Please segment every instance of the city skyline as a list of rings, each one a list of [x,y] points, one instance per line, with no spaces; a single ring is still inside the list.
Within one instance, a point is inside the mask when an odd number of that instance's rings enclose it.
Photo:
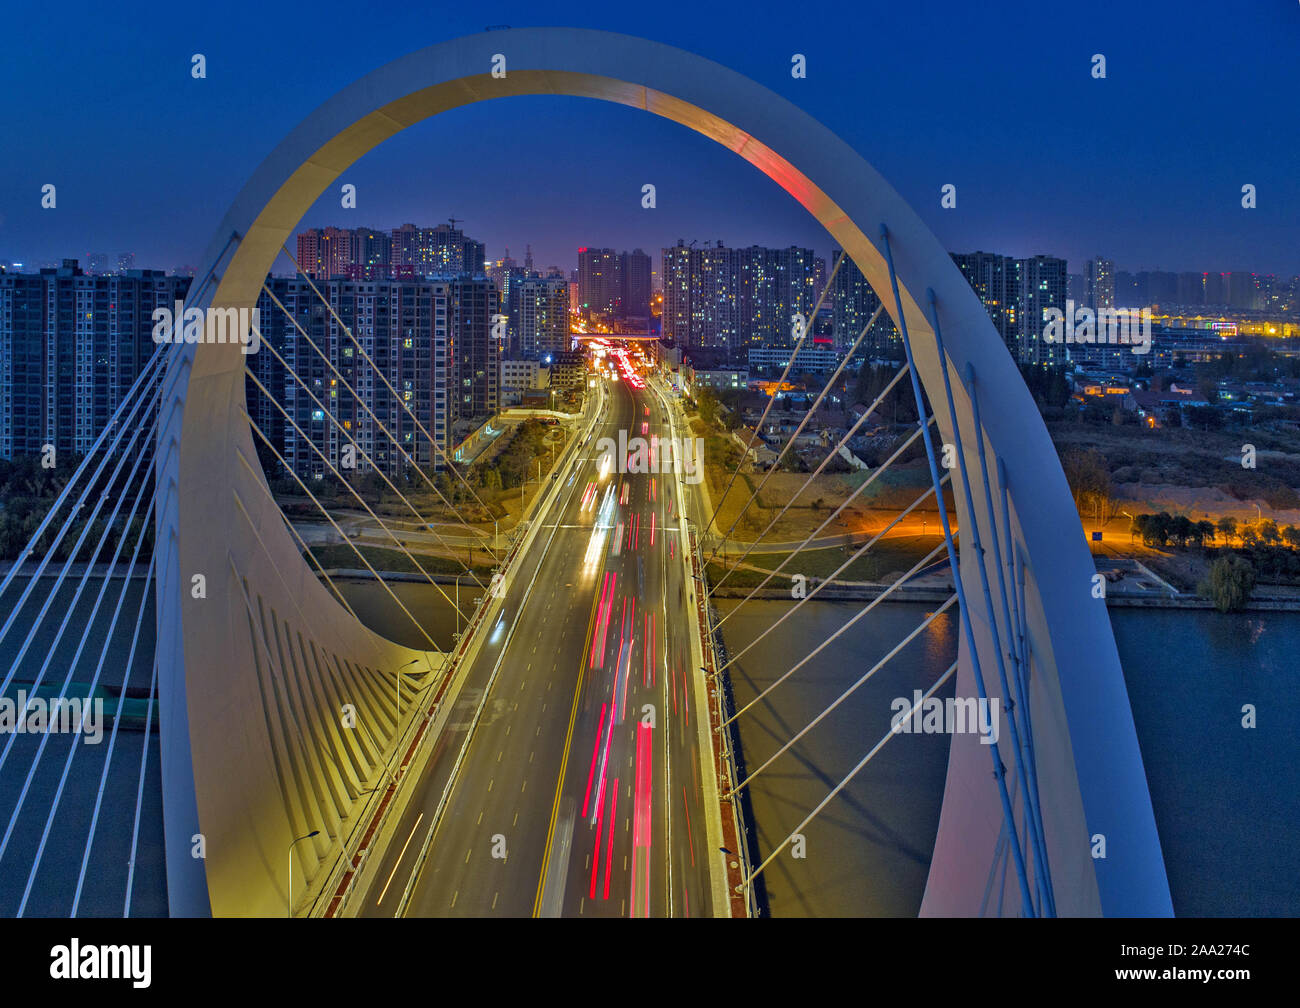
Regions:
[[[1244,275],[1292,280],[1300,274],[1278,269],[1170,269],[1132,265],[1107,250],[1100,250],[1076,260],[1047,251],[1026,255],[1003,250],[991,251],[985,246],[975,245],[966,250],[948,249],[954,255],[989,254],[1014,258],[1032,258],[1036,255],[1065,260],[1069,277],[1085,281],[1088,264],[1096,258],[1114,265],[1114,277],[1148,274],[1221,276]],[[167,275],[183,275],[179,272],[187,265],[140,262],[136,252],[66,254],[47,259],[0,259],[0,266],[11,264],[17,267],[14,272],[32,273],[60,267],[66,259],[74,259],[88,275],[122,275],[128,270],[158,270]],[[577,269],[578,255],[588,247],[600,247],[593,243],[571,249],[573,258],[571,262],[561,255],[552,260],[533,254],[534,272],[544,278],[549,270],[557,268],[564,272],[567,280]],[[500,255],[489,252],[485,260],[485,268],[508,258],[521,266],[523,257],[516,253],[520,245],[529,246],[532,242],[502,245]],[[797,243],[740,243],[717,239],[725,248],[797,249]],[[282,255],[270,276],[289,277],[295,275],[293,263]],[[96,259],[116,260],[127,255],[132,261],[130,265],[99,270],[93,266]],[[839,250],[835,242],[824,243],[830,254],[826,260],[829,268]],[[662,269],[652,267],[652,278],[657,290],[662,290]],[[680,241],[692,242],[679,236],[669,244],[655,244],[655,248],[661,251]],[[318,230],[344,229],[336,225],[321,225]],[[627,246],[629,242],[615,241],[604,247]],[[652,257],[652,266],[662,265],[662,260]],[[349,230],[368,230],[363,224]],[[379,232],[393,229],[377,228]]]
[[[705,12],[661,20],[652,35],[703,54],[736,52],[732,65],[813,114],[868,157],[951,250],[989,248],[1020,257],[1048,254],[1079,264],[1100,252],[1131,269],[1300,274],[1300,254],[1286,224],[1300,218],[1300,188],[1283,146],[1267,141],[1297,88],[1297,70],[1283,59],[1290,29],[1279,12],[1262,6],[1249,18],[1196,17],[1200,4],[1127,11],[1101,4],[1083,32],[1065,16],[1035,9],[995,24],[951,3],[921,19],[875,11],[872,31],[896,33],[903,52],[912,42],[935,55],[921,70],[886,47],[866,62],[825,32],[807,32],[789,11],[752,25]],[[103,49],[137,54],[129,76],[117,80],[114,107],[83,94],[78,83],[110,75],[97,44],[118,31],[94,6],[74,4],[60,30],[83,61],[74,66],[18,53],[0,72],[11,93],[39,93],[39,102],[8,105],[8,133],[34,138],[25,155],[0,166],[0,260],[53,261],[78,251],[132,249],[140,260],[169,269],[196,261],[217,214],[281,135],[342,84],[393,55],[391,26],[355,25],[350,60],[318,61],[332,18],[296,19],[282,12],[259,12],[258,29],[302,42],[276,53],[282,72],[257,84],[225,75],[232,34],[254,23],[235,14],[228,27],[189,24],[183,12]],[[649,248],[659,234],[769,246],[826,246],[829,237],[775,184],[706,139],[645,113],[584,100],[547,97],[461,108],[399,134],[345,173],[357,189],[357,209],[340,222],[338,193],[330,191],[304,217],[302,227],[465,217],[482,242],[499,251],[526,233],[539,263],[590,242],[593,219],[623,246]],[[1249,89],[1217,60],[1203,66],[1195,102],[1174,91],[1145,51],[1145,39],[1164,37],[1212,51],[1248,46],[1255,56]],[[968,113],[962,82],[974,74],[989,86],[1021,89],[1016,123]],[[450,11],[438,35],[482,30],[482,15]],[[601,11],[599,27],[645,35],[636,15]],[[248,123],[238,116],[253,87],[277,113]],[[397,36],[417,41],[431,30],[409,14],[397,12]],[[15,30],[31,32],[37,54],[49,29],[17,11]],[[169,121],[167,155],[155,158],[151,121]],[[795,51],[808,57],[808,77],[794,80],[788,67]],[[123,110],[148,93],[155,115],[140,118]],[[506,4],[498,15],[518,25],[536,16]],[[1107,78],[1093,79],[1089,61],[1096,52],[1107,57]],[[190,78],[191,54],[207,56],[207,78]],[[57,208],[41,209],[41,186],[57,185]],[[657,185],[656,209],[641,207],[641,186]],[[1241,207],[1243,184],[1257,187],[1257,209]],[[892,96],[862,117],[862,95]],[[941,208],[941,187],[956,185],[956,208]],[[867,15],[842,11],[848,37]],[[988,59],[1000,51],[1018,54],[1013,68]],[[100,159],[72,155],[88,145],[105,152]]]

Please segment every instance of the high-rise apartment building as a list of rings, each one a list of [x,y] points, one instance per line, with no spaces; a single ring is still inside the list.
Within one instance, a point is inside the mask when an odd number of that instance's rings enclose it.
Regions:
[[[680,239],[675,247],[662,249],[662,272],[664,288],[663,335],[689,347],[723,349],[736,356],[753,346],[789,346],[793,338],[794,316],[801,313],[810,328],[817,293],[815,256],[809,248],[770,249],[754,246],[735,250],[720,243],[700,248],[688,247]]]
[[[1012,349],[1013,356],[1018,362],[1045,365],[1064,364],[1068,347],[1060,342],[1048,343],[1043,340],[1048,308],[1064,312],[1067,299],[1067,273],[1065,260],[1048,256],[1040,255],[1016,260],[1020,271],[1020,297],[1014,327],[1017,343]]]
[[[578,277],[580,302],[583,309],[589,313],[616,318],[623,316],[623,293],[622,264],[619,254],[612,248],[593,248],[583,247],[578,250]]]
[[[502,310],[507,316],[507,342],[506,355],[517,356],[522,353],[522,345],[523,339],[520,327],[521,303],[521,285],[530,275],[526,269],[507,257],[493,271],[492,278],[501,297]]]
[[[740,334],[740,281],[737,275],[737,262],[734,252],[719,245],[715,247],[708,247],[693,251],[689,264],[689,334],[685,342],[687,346],[738,352],[742,340]]]
[[[690,336],[691,266],[694,250],[679,240],[674,247],[662,249],[660,277],[663,285],[663,308],[661,322],[663,338],[676,341],[680,345],[689,345]]]
[[[516,337],[511,342],[511,352],[526,358],[536,358],[568,349],[570,340],[569,283],[563,276],[554,274],[547,277],[528,277],[516,282],[512,294],[513,303],[508,311]]]
[[[1016,342],[1016,323],[1019,316],[1021,276],[1019,261],[1012,257],[979,251],[971,253],[952,254],[953,260],[981,301],[999,335],[1010,349]]]
[[[498,393],[501,358],[505,355],[501,340],[495,335],[494,316],[502,314],[500,296],[493,281],[483,276],[465,275],[449,280],[450,296],[449,303],[453,353],[456,402],[454,409],[456,419],[488,419],[499,407]]]
[[[284,408],[269,402],[250,379],[247,396],[250,414],[293,471],[303,478],[320,478],[334,466],[342,471],[346,447],[353,446],[359,467],[367,457],[391,478],[399,476],[413,463],[423,468],[441,468],[441,457],[455,446],[458,422],[489,417],[498,407],[500,352],[492,331],[491,316],[500,311],[494,283],[482,275],[418,281],[316,281],[316,286],[333,311],[327,310],[305,279],[272,277],[267,284],[293,321],[264,293],[260,303],[263,349],[249,359],[250,370]]]
[[[387,232],[365,227],[349,229],[331,227],[306,229],[297,235],[298,266],[313,279],[343,278],[357,280],[412,279],[419,276],[446,276],[483,273],[485,249],[483,243],[467,237],[462,231],[446,223],[428,229],[406,224]]]
[[[1115,307],[1115,280],[1114,261],[1099,257],[1087,261],[1085,265],[1084,279],[1085,283],[1084,303],[1095,312],[1102,309],[1110,309]]]
[[[621,287],[621,317],[630,321],[649,321],[650,315],[652,258],[642,250],[638,248],[630,252],[623,252],[619,254]]]
[[[834,275],[827,299],[832,305],[832,341],[837,351],[844,352],[854,345],[880,305],[880,299],[852,260],[846,256]],[[892,357],[901,347],[896,330],[888,314],[881,312],[859,346],[859,352],[875,356]],[[839,261],[840,249],[832,250],[832,261]]]
[[[1068,298],[1068,278],[1065,260],[1047,256],[1018,258],[983,252],[952,254],[954,261],[980,299],[1013,358],[1020,363],[1051,364],[1064,363],[1066,346],[1058,343],[1045,343],[1042,338],[1046,326],[1045,313],[1052,308],[1063,312]]]
[[[812,328],[812,312],[816,302],[815,257],[812,250],[794,247],[773,249],[753,246],[735,251],[738,286],[737,349],[758,346],[791,346],[794,341],[795,314],[802,315],[808,330]]]
[[[349,258],[346,274],[350,279],[363,280],[384,280],[391,278],[391,258],[392,240],[388,233],[369,228],[357,228],[352,231]]]
[[[333,466],[345,475],[350,459],[363,472],[367,461],[393,479],[413,463],[428,468],[435,457],[430,437],[445,451],[450,447],[445,379],[438,397],[436,362],[439,348],[445,358],[448,342],[446,285],[332,280],[315,283],[332,314],[304,279],[270,278],[267,286],[294,319],[292,323],[265,293],[259,302],[263,346],[249,361],[250,370],[279,404],[269,401],[250,379],[247,394],[250,415],[291,469],[302,478],[322,478]]]
[[[0,458],[39,452],[49,443],[59,452],[87,453],[158,347],[152,339],[154,310],[183,299],[191,281],[188,277],[169,277],[159,270],[129,270],[124,275],[89,276],[70,258],[61,267],[43,269],[37,274],[0,274]],[[152,440],[147,434],[152,417],[142,412],[135,421],[142,433],[136,444],[142,451],[152,451]]]
[[[299,269],[313,279],[324,280],[347,277],[349,268],[353,263],[353,235],[350,230],[333,227],[320,229],[309,229],[297,235],[297,260]]]

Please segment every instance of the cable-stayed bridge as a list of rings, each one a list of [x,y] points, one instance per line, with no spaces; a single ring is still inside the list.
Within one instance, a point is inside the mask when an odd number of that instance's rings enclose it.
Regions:
[[[117,705],[102,751],[73,734],[13,733],[3,740],[0,869],[13,883],[9,914],[119,912],[84,896],[97,883],[131,912],[143,810],[161,794],[167,906],[172,915],[488,914],[731,915],[754,912],[757,880],[783,849],[752,851],[739,810],[743,790],[772,764],[738,768],[731,739],[747,712],[725,704],[725,625],[711,605],[707,566],[724,546],[743,561],[777,526],[778,514],[754,540],[734,536],[767,480],[747,494],[733,471],[718,500],[684,471],[640,471],[597,446],[620,431],[680,444],[690,433],[663,386],[631,367],[617,383],[599,379],[529,517],[512,536],[484,536],[468,518],[487,509],[445,453],[445,434],[411,406],[392,357],[331,294],[302,274],[331,341],[323,346],[267,282],[301,216],[360,157],[404,128],[466,103],[544,93],[603,99],[671,119],[722,144],[778,183],[827,229],[880,297],[906,356],[885,392],[909,392],[919,416],[914,431],[834,514],[911,449],[924,453],[929,488],[843,563],[843,570],[925,502],[940,515],[943,539],[908,575],[947,558],[953,594],[845,691],[845,698],[946,611],[960,613],[958,660],[919,686],[927,699],[953,679],[956,696],[996,707],[1007,730],[991,745],[974,733],[953,734],[944,800],[922,913],[938,915],[1168,915],[1172,908],[1121,668],[1065,480],[1033,402],[975,294],[920,219],[855,151],[787,101],[709,60],[641,39],[576,29],[507,29],[438,44],[380,68],[326,102],[283,141],[246,184],[212,239],[185,306],[201,313],[269,307],[285,316],[284,339],[263,341],[254,367],[240,342],[167,342],[160,347],[1,585],[4,696],[106,695]],[[412,644],[399,644],[366,627],[276,500],[266,470],[289,479],[286,441],[327,474],[466,626],[447,648],[355,544],[351,552],[410,625]],[[449,591],[397,523],[376,513],[342,459],[349,448],[417,524],[428,525],[415,491],[462,518],[458,539],[478,537],[487,569],[467,568],[474,592]],[[271,362],[322,427],[308,430],[264,377]],[[324,398],[347,395],[376,437],[359,444]],[[291,478],[341,543],[352,542],[308,481]],[[863,738],[861,763],[811,813],[815,817],[891,738]],[[71,808],[64,796],[89,766],[99,773],[89,799]],[[831,641],[816,642],[770,689],[787,688]],[[855,615],[843,634],[908,580],[906,575]],[[819,726],[820,717],[792,733],[782,753]],[[790,553],[816,546],[826,523]]]

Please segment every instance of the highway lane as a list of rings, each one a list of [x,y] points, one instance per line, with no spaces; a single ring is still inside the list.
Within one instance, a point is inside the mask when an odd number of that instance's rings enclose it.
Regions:
[[[428,773],[387,854],[388,893],[370,908],[390,915],[406,887],[429,828],[437,827],[405,912],[413,916],[557,916],[706,915],[711,912],[694,693],[690,686],[687,608],[693,590],[682,570],[677,477],[650,472],[604,473],[594,439],[569,472],[532,549],[537,577],[516,579],[503,613],[470,674],[467,704],[476,702],[494,667],[496,679],[441,818],[431,823],[442,790],[438,773]],[[649,391],[620,380],[612,384],[608,411],[595,437],[666,437],[661,406]],[[448,742],[458,748],[464,733]]]
[[[499,613],[473,661],[464,672],[464,681],[448,724],[434,744],[417,780],[404,786],[414,789],[409,804],[392,828],[393,839],[379,855],[378,882],[358,912],[359,916],[393,916],[404,893],[411,863],[419,853],[431,825],[477,711],[482,707],[480,726],[490,725],[502,716],[503,708],[499,696],[484,702],[484,696],[505,650],[507,629],[516,625],[526,597],[520,588],[536,580],[545,554],[544,548],[535,548],[515,561],[521,565],[513,581],[514,590],[507,592]],[[483,587],[467,582],[464,587],[468,601],[467,609],[471,612]],[[536,542],[544,547],[548,539],[543,535]]]

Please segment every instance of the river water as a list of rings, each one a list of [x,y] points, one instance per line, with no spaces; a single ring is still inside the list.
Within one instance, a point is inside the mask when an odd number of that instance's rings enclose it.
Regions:
[[[1176,915],[1300,915],[1300,764],[1296,757],[1300,728],[1300,614],[1275,612],[1226,615],[1202,610],[1110,609],[1146,770]],[[805,859],[781,854],[767,871],[772,916],[914,915],[919,909],[937,824],[947,758],[946,736],[910,735],[893,738],[805,832]],[[889,700],[928,687],[953,659],[956,621],[945,614],[933,627],[756,780],[752,797],[762,856],[788,835],[888,729]],[[751,772],[870,667],[877,657],[918,624],[928,610],[923,605],[897,604],[874,611],[740,720],[743,747]],[[741,707],[847,621],[859,608],[847,603],[810,603],[740,659],[733,683]],[[784,602],[751,602],[723,624],[723,634],[734,655],[789,608]],[[1244,729],[1242,707],[1254,704],[1258,727]]]

